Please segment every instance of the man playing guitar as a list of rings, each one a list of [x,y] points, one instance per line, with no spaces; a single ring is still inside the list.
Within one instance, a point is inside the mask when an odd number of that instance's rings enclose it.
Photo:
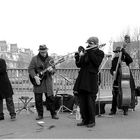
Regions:
[[[55,111],[55,107],[54,100],[55,102],[53,91],[53,81],[52,76],[55,72],[55,66],[51,65],[51,60],[53,63],[53,59],[49,56],[48,55],[48,47],[47,49],[46,45],[40,45],[39,47],[39,51],[38,55],[34,56],[31,61],[28,68],[29,75],[31,79],[34,79],[33,89],[35,98],[35,105],[37,110],[38,116],[36,119],[37,120],[39,120],[43,119],[43,103],[42,96],[43,98],[43,93],[45,93],[46,100],[48,101],[49,108],[52,119],[58,119],[58,118]]]

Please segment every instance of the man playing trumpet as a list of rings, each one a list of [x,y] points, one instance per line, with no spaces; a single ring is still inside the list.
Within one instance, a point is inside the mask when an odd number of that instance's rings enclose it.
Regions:
[[[90,37],[87,41],[88,45],[87,48],[91,48],[90,47],[93,49],[89,49],[85,50],[81,45],[78,49],[78,51],[79,52],[75,53],[75,62],[77,67],[80,68],[79,74],[76,80],[73,90],[74,90],[74,94],[77,93],[78,95],[79,100],[80,104],[80,111],[82,119],[82,122],[77,124],[77,126],[84,126],[91,127],[95,126],[95,105],[96,95],[98,91],[98,75],[99,67],[104,57],[104,52],[97,47],[99,41],[97,37]]]

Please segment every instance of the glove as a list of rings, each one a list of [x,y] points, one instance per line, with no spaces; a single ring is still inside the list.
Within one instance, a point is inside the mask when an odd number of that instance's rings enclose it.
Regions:
[[[74,55],[75,59],[77,57],[79,57],[79,53],[77,51]]]
[[[79,46],[78,49],[79,54],[82,50],[83,54],[85,50],[83,46]]]
[[[77,62],[79,59],[79,53],[77,51],[74,56]]]
[[[39,76],[34,76],[35,80],[37,85],[40,85],[41,81],[40,83],[41,78],[40,80]]]

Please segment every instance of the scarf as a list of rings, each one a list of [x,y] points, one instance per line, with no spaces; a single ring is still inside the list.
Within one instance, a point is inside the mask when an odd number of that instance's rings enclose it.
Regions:
[[[46,56],[47,57],[43,57],[39,52],[38,55],[41,60],[41,61],[45,62],[45,61],[48,56],[48,52]]]

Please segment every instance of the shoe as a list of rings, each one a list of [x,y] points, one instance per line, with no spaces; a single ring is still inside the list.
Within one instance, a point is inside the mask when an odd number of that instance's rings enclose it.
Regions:
[[[91,123],[86,126],[89,128],[94,127],[95,126],[95,122],[93,123]]]
[[[43,116],[38,116],[36,119],[36,120],[40,120],[43,119]]]
[[[58,119],[60,118],[56,115],[54,115],[53,114],[52,119]]]
[[[124,111],[124,115],[129,115],[127,114],[129,113]]]
[[[4,116],[2,116],[1,115],[0,120],[4,120]]]
[[[12,121],[15,121],[16,120],[16,116],[14,115],[12,115],[11,118]]]
[[[115,115],[117,113],[113,112],[110,112],[109,115]]]
[[[89,123],[86,123],[82,121],[83,122],[77,123],[77,126],[84,126],[88,124]]]

